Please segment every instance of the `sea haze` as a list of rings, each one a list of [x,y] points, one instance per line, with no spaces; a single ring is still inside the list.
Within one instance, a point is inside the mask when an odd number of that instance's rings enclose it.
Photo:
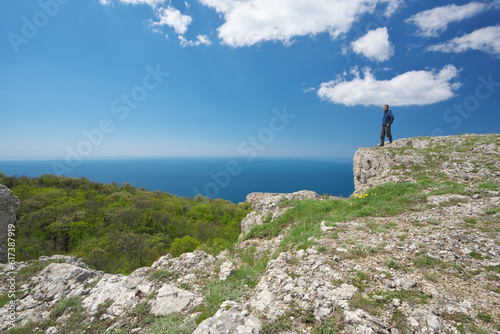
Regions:
[[[352,160],[344,159],[300,158],[256,158],[250,161],[243,158],[223,158],[178,157],[174,158],[98,159],[83,160],[74,168],[63,174],[72,177],[85,177],[92,181],[103,183],[127,183],[153,191],[158,190],[180,196],[193,197],[200,193],[211,198],[222,198],[235,203],[244,201],[247,195],[252,192],[274,192],[287,193],[302,190],[312,190],[321,195],[325,193],[337,196],[349,196],[354,190],[352,164]],[[35,177],[45,174],[57,174],[54,163],[64,164],[64,161],[50,160],[33,160],[31,161],[0,161],[0,171],[9,176],[19,176],[23,175]]]

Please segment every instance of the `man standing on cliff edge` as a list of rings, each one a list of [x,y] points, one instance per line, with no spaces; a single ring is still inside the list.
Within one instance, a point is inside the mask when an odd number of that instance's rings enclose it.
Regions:
[[[384,113],[382,121],[382,129],[380,137],[381,143],[377,146],[381,147],[384,146],[385,135],[389,139],[389,143],[392,143],[392,141],[391,126],[394,120],[394,117],[391,110],[389,110],[389,104],[388,106],[387,104],[383,106]]]

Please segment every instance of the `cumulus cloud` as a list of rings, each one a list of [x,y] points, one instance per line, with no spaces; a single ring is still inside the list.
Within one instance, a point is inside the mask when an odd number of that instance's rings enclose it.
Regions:
[[[218,12],[221,13],[226,13],[235,7],[235,6],[238,1],[239,0],[199,0],[199,2],[206,6],[210,7],[214,9]]]
[[[454,91],[460,87],[460,83],[454,81],[458,76],[459,70],[452,65],[447,65],[441,71],[430,70],[410,71],[399,75],[389,80],[377,80],[371,72],[371,68],[364,68],[362,78],[357,68],[352,68],[351,73],[354,77],[350,82],[346,78],[346,73],[336,79],[329,82],[322,83],[317,93],[321,99],[348,106],[361,105],[380,105],[387,104],[395,106],[421,105],[427,105],[447,100],[454,96]]]
[[[484,3],[476,2],[471,2],[461,6],[453,4],[423,11],[416,14],[405,20],[405,22],[414,24],[418,27],[419,31],[418,30],[419,35],[426,37],[436,37],[446,30],[449,24],[453,22],[458,22],[472,17],[488,9],[490,6]]]
[[[211,41],[207,35],[198,35],[196,41],[191,41],[186,39],[181,35],[180,34],[179,38],[181,45],[185,47],[192,46],[204,45],[208,46],[211,45],[212,42]]]
[[[368,33],[357,40],[351,43],[351,47],[355,53],[364,55],[366,57],[372,60],[381,62],[389,59],[394,53],[394,47],[390,42],[388,32],[386,27],[385,27],[374,30],[368,32]]]
[[[379,5],[385,5],[385,15],[389,16],[400,6],[401,0],[355,0],[345,1],[317,0],[313,1],[307,0],[249,0],[245,1],[237,0],[198,0],[203,4],[214,9],[223,15],[225,20],[224,24],[217,29],[223,43],[235,47],[248,46],[267,41],[281,41],[288,45],[294,37],[310,35],[327,32],[334,38],[348,31],[352,25],[361,15],[374,12]]]
[[[481,51],[495,56],[500,58],[500,25],[482,28],[474,31],[475,32],[458,37],[446,42],[428,47],[427,50],[432,51],[438,51],[446,53],[459,53],[471,50]]]
[[[192,20],[191,16],[181,14],[180,11],[170,6],[164,8],[158,8],[154,11],[156,15],[159,20],[158,22],[152,22],[150,26],[161,26],[166,25],[174,28],[176,33],[182,35],[187,31],[188,27]]]

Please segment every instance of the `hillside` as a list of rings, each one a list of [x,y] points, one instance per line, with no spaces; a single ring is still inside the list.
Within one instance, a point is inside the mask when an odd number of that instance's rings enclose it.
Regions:
[[[167,253],[148,267],[139,268],[129,275],[112,275],[90,268],[77,257],[55,255],[3,268],[0,278],[0,331],[14,333],[315,333],[500,333],[500,135],[468,135],[402,139],[382,148],[361,148],[355,154],[353,164],[356,192],[349,198],[322,196],[306,191],[289,194],[252,193],[246,198],[254,210],[242,220],[240,240],[214,257],[201,250],[174,257]],[[14,268],[16,288],[15,328],[10,329],[10,313],[9,279]]]

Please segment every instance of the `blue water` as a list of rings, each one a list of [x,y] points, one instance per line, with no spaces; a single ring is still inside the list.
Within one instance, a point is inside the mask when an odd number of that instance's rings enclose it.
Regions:
[[[24,175],[36,177],[45,174],[61,174],[72,177],[85,177],[92,181],[104,183],[116,182],[120,184],[127,183],[150,190],[158,190],[180,196],[193,197],[199,193],[210,198],[222,198],[236,203],[244,201],[247,195],[252,192],[274,192],[287,193],[302,190],[312,190],[321,195],[325,193],[337,196],[349,196],[354,190],[352,166],[352,160],[297,158],[256,158],[251,161],[241,158],[190,158],[119,159],[85,160],[68,164],[65,160],[11,161],[0,161],[0,171],[9,176],[19,176]]]

